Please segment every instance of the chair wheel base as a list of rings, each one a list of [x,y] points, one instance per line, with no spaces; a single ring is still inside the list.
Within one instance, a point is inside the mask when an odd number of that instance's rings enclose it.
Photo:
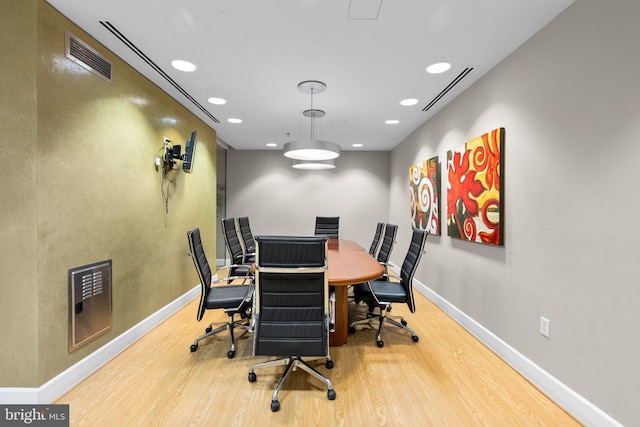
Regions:
[[[385,347],[384,346],[384,342],[382,340],[378,340],[376,343],[379,348]]]
[[[348,331],[350,333],[354,333],[356,332],[356,328],[353,326],[349,326]]]
[[[332,369],[334,366],[334,362],[331,360],[327,360],[325,365],[327,369]]]
[[[205,329],[205,333],[207,333],[207,334],[211,332],[212,331],[212,327],[210,326]]]
[[[190,347],[190,351],[193,352],[194,352],[198,349],[198,345],[196,344],[192,344]]]
[[[329,389],[327,393],[328,400],[335,400],[336,396],[336,392],[332,389]]]
[[[234,358],[236,353],[235,352],[234,350],[231,350],[227,352],[227,357],[230,359]]]
[[[278,411],[280,408],[280,404],[278,400],[275,400],[271,402],[271,411],[274,412]]]
[[[419,337],[417,335],[413,335],[415,336],[412,336],[412,340],[415,342],[418,342],[419,341]]]
[[[407,321],[405,319],[401,319],[401,323],[403,326],[407,326]]]
[[[248,374],[248,381],[251,382],[255,382],[257,378],[255,373],[253,372],[252,372]]]

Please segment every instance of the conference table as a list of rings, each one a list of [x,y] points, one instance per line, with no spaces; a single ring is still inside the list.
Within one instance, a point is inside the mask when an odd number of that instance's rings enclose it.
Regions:
[[[348,286],[365,282],[379,278],[384,274],[384,267],[364,249],[355,242],[349,240],[335,239],[328,239],[328,280],[330,288],[335,291],[335,331],[330,334],[330,346],[340,346],[347,343],[348,331]]]

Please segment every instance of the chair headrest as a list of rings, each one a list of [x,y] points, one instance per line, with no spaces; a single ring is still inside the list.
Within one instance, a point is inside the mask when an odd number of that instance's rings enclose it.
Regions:
[[[323,267],[326,263],[326,254],[327,236],[258,236],[255,238],[257,245],[257,250],[256,265],[262,267]]]

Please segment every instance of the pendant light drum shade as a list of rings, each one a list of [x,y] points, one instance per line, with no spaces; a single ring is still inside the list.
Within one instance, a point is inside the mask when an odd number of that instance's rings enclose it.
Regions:
[[[328,160],[337,158],[340,154],[340,146],[337,144],[329,141],[319,140],[301,140],[299,141],[292,141],[284,144],[284,156],[292,159],[301,160]]]
[[[313,161],[297,160],[293,159],[291,162],[293,168],[297,169],[312,170],[322,170],[333,169],[336,167],[334,159],[326,160],[317,160]]]

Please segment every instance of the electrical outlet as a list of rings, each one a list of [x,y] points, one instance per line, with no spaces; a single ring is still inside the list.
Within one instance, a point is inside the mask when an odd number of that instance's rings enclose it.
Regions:
[[[550,337],[550,320],[546,318],[541,316],[540,319],[540,334],[548,338]]]

